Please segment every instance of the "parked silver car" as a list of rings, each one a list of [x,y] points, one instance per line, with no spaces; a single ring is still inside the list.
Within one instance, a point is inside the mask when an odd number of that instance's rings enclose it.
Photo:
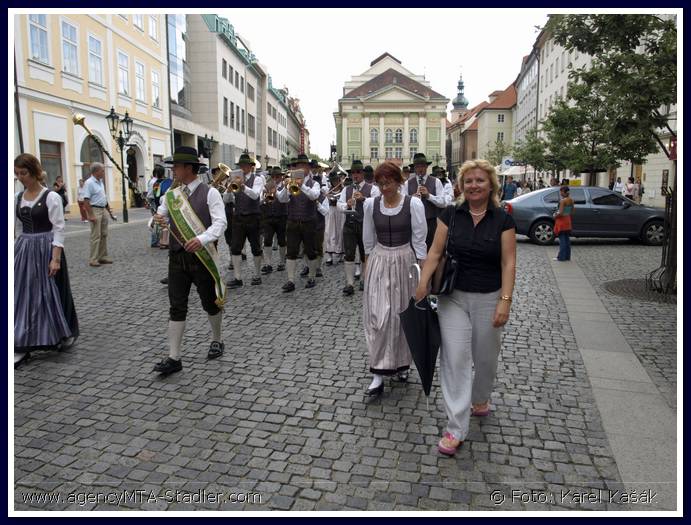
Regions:
[[[605,188],[589,186],[570,186],[570,195],[574,200],[575,208],[572,220],[572,237],[628,238],[639,240],[650,245],[661,245],[664,239],[665,229],[664,210],[637,204],[631,200]],[[555,239],[553,214],[559,207],[559,187],[550,187],[525,194],[504,202],[504,209],[512,215],[517,226],[517,233],[529,236],[533,242],[543,245],[552,243]]]

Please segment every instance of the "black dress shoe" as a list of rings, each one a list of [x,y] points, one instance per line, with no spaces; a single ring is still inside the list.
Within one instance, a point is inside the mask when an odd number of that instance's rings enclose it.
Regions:
[[[302,277],[304,277],[308,275],[309,273],[309,269],[308,267],[304,267],[301,271],[299,275]]]
[[[238,288],[243,286],[243,280],[233,279],[226,284],[229,289],[233,289]]]
[[[246,261],[247,260],[247,256],[245,254],[241,254],[241,257],[242,261]]]
[[[163,284],[167,285],[168,283],[168,279],[167,277],[160,280],[161,285],[162,284]]]
[[[260,277],[253,277],[251,281],[251,285],[260,285],[262,282]]]
[[[270,265],[266,265],[261,268],[261,273],[265,275],[273,272],[273,267]]]
[[[224,343],[213,341],[210,345],[207,355],[208,359],[214,359],[219,357],[223,355],[224,349]]]
[[[232,261],[231,261],[228,266],[229,271],[230,270],[233,270],[234,269],[234,265],[233,265]]]
[[[277,272],[284,271],[285,269],[285,264],[278,264],[276,270]]]
[[[354,294],[354,289],[352,285],[348,285],[343,288],[343,295],[346,296],[350,296]]]
[[[307,284],[306,282],[305,288],[311,288],[316,286],[316,282],[315,279],[308,279]]]
[[[394,381],[402,383],[407,383],[409,375],[408,371],[407,370],[403,372],[399,372],[395,378]]]
[[[323,277],[323,273],[321,269],[317,269],[316,272],[316,277]]]
[[[384,389],[384,385],[382,382],[378,387],[372,388],[368,388],[365,393],[368,396],[377,396],[382,394]]]
[[[163,375],[168,375],[176,372],[181,370],[182,368],[181,360],[174,360],[169,357],[158,363],[154,368],[154,372],[157,372]]]
[[[329,260],[327,261],[325,261],[325,263],[327,266],[331,266],[333,265],[333,261]]]
[[[282,288],[283,292],[293,292],[295,289],[295,285],[293,282],[289,281],[288,282],[284,284]]]

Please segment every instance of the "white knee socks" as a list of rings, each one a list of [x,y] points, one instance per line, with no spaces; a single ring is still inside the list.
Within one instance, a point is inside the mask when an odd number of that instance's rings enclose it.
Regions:
[[[170,320],[168,329],[169,347],[169,354],[170,358],[179,361],[181,358],[181,347],[186,321],[174,321]]]
[[[212,332],[212,341],[221,342],[222,311],[214,315],[209,315],[207,314],[209,322],[211,326]]]
[[[288,277],[288,281],[293,282],[294,284],[295,280],[297,261],[296,259],[291,259],[286,261],[286,266]]]
[[[373,374],[373,378],[372,382],[368,388],[369,389],[373,389],[379,387],[383,382],[383,376],[377,374]]]
[[[262,256],[254,256],[253,259],[255,272],[254,276],[256,277],[260,277],[261,275],[260,271],[262,262]]]
[[[345,268],[346,280],[347,284],[353,286],[354,282],[355,268],[355,263],[346,261],[345,264]]]
[[[232,255],[233,269],[235,277],[237,280],[241,280],[241,271],[242,259],[241,255]]]

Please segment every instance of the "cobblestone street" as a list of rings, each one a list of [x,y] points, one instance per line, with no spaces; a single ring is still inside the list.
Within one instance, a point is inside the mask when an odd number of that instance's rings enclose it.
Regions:
[[[469,438],[453,459],[440,456],[435,447],[446,424],[437,373],[428,407],[416,371],[407,385],[386,381],[384,396],[368,403],[363,394],[370,380],[361,320],[361,292],[343,299],[343,265],[326,266],[316,288],[306,291],[303,279],[293,294],[280,293],[286,272],[262,276],[262,286],[249,286],[250,266],[244,267],[244,288],[230,291],[224,318],[225,356],[207,362],[210,329],[196,293],[192,291],[180,373],[162,379],[151,370],[167,353],[168,290],[158,281],[167,274],[167,252],[150,248],[142,210],[130,214],[131,224],[111,228],[108,240],[114,265],[91,268],[87,265],[88,242],[87,225],[69,224],[65,250],[82,334],[76,346],[67,352],[38,354],[14,373],[14,470],[16,510],[115,510],[125,508],[148,510],[552,510],[556,509],[627,510],[630,506],[604,498],[592,503],[581,503],[576,494],[623,489],[621,479],[555,277],[547,261],[557,249],[519,241],[517,279],[511,318],[505,331],[491,416],[472,419]],[[593,284],[609,312],[668,403],[676,410],[676,306],[634,302],[609,294],[600,286],[605,281],[643,276],[659,264],[660,249],[626,243],[574,241],[574,257]],[[261,504],[210,501],[182,502],[163,497],[167,490],[193,492],[260,493]],[[147,497],[79,505],[63,497],[74,492],[103,493],[142,490]],[[28,493],[61,493],[59,501],[27,501]],[[227,265],[229,249],[222,243],[221,255]]]

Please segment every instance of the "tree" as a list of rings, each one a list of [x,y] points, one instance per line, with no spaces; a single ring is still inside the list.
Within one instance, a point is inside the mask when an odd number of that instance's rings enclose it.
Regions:
[[[514,145],[513,152],[514,160],[526,165],[530,165],[538,171],[542,171],[546,169],[545,148],[545,143],[538,135],[536,129],[531,129],[526,133],[525,137]]]
[[[507,156],[511,155],[511,149],[500,140],[497,140],[493,145],[487,144],[488,149],[485,155],[486,159],[494,166],[501,164],[502,160]]]

